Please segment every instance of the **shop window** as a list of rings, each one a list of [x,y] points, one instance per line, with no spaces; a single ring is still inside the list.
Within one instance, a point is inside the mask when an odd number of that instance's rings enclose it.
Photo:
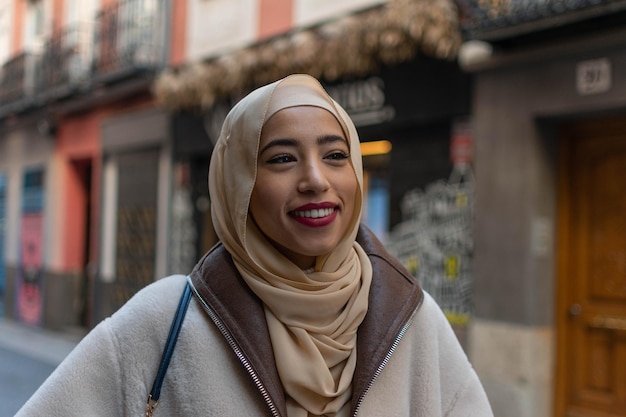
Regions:
[[[364,179],[364,205],[363,209],[362,222],[370,228],[376,235],[380,239],[385,242],[389,233],[389,226],[390,188],[388,179],[390,174],[389,164],[392,147],[391,143],[386,140],[379,140],[375,141],[361,142],[361,150],[363,157]]]
[[[364,202],[365,202],[362,221],[383,241],[386,241],[389,230],[389,187],[386,179],[378,173],[370,173],[365,171],[365,179],[366,189]]]
[[[193,193],[193,187],[190,164],[186,163],[176,163],[173,172],[174,177],[170,210],[169,233],[168,268],[170,274],[189,274],[198,259],[198,251],[197,244],[198,234],[203,232],[201,228],[197,227],[196,220]]]
[[[212,222],[207,180],[208,176],[209,157],[205,156],[178,162],[174,165],[173,176],[172,201],[170,206],[169,249],[168,269],[170,273],[189,273],[201,256],[217,243],[217,239]]]

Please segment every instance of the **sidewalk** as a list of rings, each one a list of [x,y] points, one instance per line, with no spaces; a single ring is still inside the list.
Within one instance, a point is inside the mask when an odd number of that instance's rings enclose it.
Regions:
[[[0,347],[28,356],[46,363],[56,366],[63,360],[82,338],[82,335],[68,333],[56,332],[26,325],[0,316]]]

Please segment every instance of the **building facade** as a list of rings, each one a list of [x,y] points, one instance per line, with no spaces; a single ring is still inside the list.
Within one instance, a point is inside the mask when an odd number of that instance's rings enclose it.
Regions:
[[[472,319],[470,348],[475,366],[487,390],[497,416],[626,416],[626,375],[623,371],[626,351],[626,248],[624,214],[626,206],[626,52],[625,3],[618,1],[547,1],[474,4],[473,20],[466,22],[468,37],[480,43],[465,62],[465,68],[474,75],[473,122],[475,146],[476,200],[474,277],[475,311]]]
[[[99,284],[104,281],[106,269],[102,262],[102,238],[113,229],[124,228],[124,223],[103,225],[103,201],[103,192],[120,189],[107,182],[117,157],[142,140],[136,136],[122,148],[109,134],[116,121],[124,115],[135,118],[139,126],[154,106],[150,88],[157,72],[168,64],[171,3],[158,0],[89,1],[61,0],[3,0],[0,4],[0,39],[2,54],[0,90],[0,175],[3,184],[2,233],[2,290],[5,315],[30,325],[61,329],[70,327],[89,328],[109,311]],[[151,136],[141,145],[148,148],[159,147]],[[114,195],[116,204],[126,204]]]

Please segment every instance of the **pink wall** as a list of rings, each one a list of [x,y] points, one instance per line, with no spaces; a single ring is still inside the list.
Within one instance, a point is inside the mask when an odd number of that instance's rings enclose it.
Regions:
[[[170,44],[170,49],[171,53],[170,58],[170,65],[177,66],[183,63],[185,59],[186,47],[185,49],[186,41],[186,30],[187,0],[175,0],[172,5],[172,14],[171,18],[172,20],[171,25],[172,30]]]
[[[92,213],[90,221],[92,233],[90,246],[92,250],[90,257],[95,260],[94,246],[97,229],[97,223],[99,203],[100,168],[100,139],[99,134],[101,122],[103,118],[102,112],[95,112],[75,117],[68,117],[61,122],[57,134],[57,146],[56,151],[61,161],[61,166],[59,172],[59,181],[64,185],[61,198],[64,204],[60,219],[62,227],[59,231],[62,237],[61,267],[65,270],[81,270],[85,263],[84,254],[87,226],[87,204],[91,203]],[[86,170],[90,164],[92,172],[91,181],[91,195],[87,195],[88,188],[84,185]]]
[[[23,0],[14,0],[14,24],[12,30],[13,31],[12,35],[11,56],[18,54],[23,48],[23,33],[25,22],[25,12],[26,2]]]
[[[293,20],[293,0],[259,0],[259,15],[258,38],[261,39],[273,36],[287,31],[292,28]]]
[[[64,19],[64,14],[65,0],[53,0],[52,16],[53,30],[53,34],[63,29],[63,25],[65,24]]]

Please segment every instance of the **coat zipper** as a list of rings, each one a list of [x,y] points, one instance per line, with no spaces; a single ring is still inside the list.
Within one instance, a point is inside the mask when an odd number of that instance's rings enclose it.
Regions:
[[[260,392],[274,417],[280,417],[278,410],[258,376],[222,322],[217,316],[213,310],[200,295],[188,276],[188,281],[194,293],[205,311],[225,338],[227,342],[251,377],[257,388]],[[423,296],[422,299],[396,337],[392,345],[374,374],[367,387],[358,400],[352,416],[357,416],[363,401],[365,397],[395,351],[405,333],[411,325],[417,312],[420,308],[423,302]]]
[[[187,279],[194,293],[205,311],[225,338],[227,342],[245,368],[263,397],[273,416],[276,417],[280,417],[280,414],[277,409],[276,406],[270,397],[267,390],[261,382],[260,379],[239,347],[236,343],[231,335],[217,315],[201,296],[193,284],[190,278]]]
[[[372,378],[369,382],[366,388],[360,396],[356,404],[352,417],[356,417],[357,416],[363,401],[365,397],[368,393],[376,380],[377,379],[395,351],[401,340],[404,335],[413,322],[415,316],[417,312],[420,308],[423,301],[423,296],[419,303],[414,310],[410,317],[400,331],[396,337],[389,350],[381,363],[378,367]]]

